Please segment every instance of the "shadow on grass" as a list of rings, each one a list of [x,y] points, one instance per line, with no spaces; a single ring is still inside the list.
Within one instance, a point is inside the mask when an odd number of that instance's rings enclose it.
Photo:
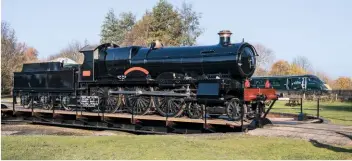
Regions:
[[[352,149],[343,148],[330,145],[321,143],[316,140],[312,139],[311,139],[308,141],[312,143],[312,145],[314,145],[316,147],[323,148],[336,152],[341,152],[352,153]]]
[[[351,141],[352,139],[352,135],[344,134],[346,133],[337,132],[336,133],[346,137],[350,139]]]
[[[338,120],[343,121],[352,121],[352,119],[343,119],[334,117],[326,116],[321,116],[328,119]]]
[[[337,105],[328,105],[326,104],[320,105],[320,108],[324,110],[335,111],[341,111],[352,112],[352,102],[351,104]]]

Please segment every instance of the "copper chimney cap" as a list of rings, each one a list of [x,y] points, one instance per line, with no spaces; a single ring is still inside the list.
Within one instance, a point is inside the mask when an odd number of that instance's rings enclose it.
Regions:
[[[221,37],[230,37],[232,34],[233,33],[229,30],[222,30],[217,34]]]
[[[222,30],[218,33],[219,37],[219,44],[223,46],[231,46],[231,36],[232,34],[230,30]]]

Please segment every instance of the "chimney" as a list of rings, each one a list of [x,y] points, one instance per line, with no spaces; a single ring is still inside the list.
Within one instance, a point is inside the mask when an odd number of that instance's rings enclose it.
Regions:
[[[231,36],[232,34],[230,30],[223,30],[218,33],[220,40],[219,39],[219,44],[223,46],[227,46],[231,44]]]

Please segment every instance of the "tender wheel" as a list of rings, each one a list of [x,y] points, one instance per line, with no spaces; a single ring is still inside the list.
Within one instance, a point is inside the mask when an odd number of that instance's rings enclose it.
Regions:
[[[196,102],[192,102],[188,104],[187,113],[189,117],[189,118],[196,119],[202,118],[202,117],[204,114],[204,109],[203,111],[204,105],[201,105]]]
[[[137,115],[144,115],[148,113],[150,109],[152,101],[150,100],[153,99],[149,96],[128,95],[127,95],[125,95],[125,100],[127,108],[129,112]],[[131,89],[128,90],[136,91],[140,90],[145,91],[145,89],[137,87],[135,87]]]
[[[64,109],[68,111],[72,111],[73,109],[67,105],[69,105],[69,103],[70,99],[69,96],[63,96],[61,99],[61,105]]]
[[[180,116],[183,112],[186,105],[183,99],[182,98],[166,97],[156,97],[156,109],[159,113],[162,116],[167,117],[165,116],[172,117],[176,117]]]
[[[47,110],[51,110],[53,107],[52,100],[51,98],[53,97],[47,96],[40,96],[39,100],[41,104],[43,109]]]
[[[227,116],[231,119],[236,121],[240,120],[241,116],[241,111],[240,100],[236,98],[232,98],[234,99],[231,99],[228,103],[226,107]]]
[[[23,107],[24,108],[28,109],[32,107],[33,99],[31,97],[24,95],[22,95],[21,98],[21,104]]]

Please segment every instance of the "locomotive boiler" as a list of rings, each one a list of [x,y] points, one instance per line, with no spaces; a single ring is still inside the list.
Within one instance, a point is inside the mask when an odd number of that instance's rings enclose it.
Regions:
[[[241,43],[231,44],[230,39],[231,32],[227,31],[223,31],[219,33],[220,37],[220,44],[209,46],[174,47],[156,47],[153,45],[149,48],[142,48],[137,46],[117,48],[110,48],[101,51],[100,55],[99,62],[106,72],[102,76],[108,75],[113,77],[118,76],[122,76],[128,74],[130,70],[126,72],[130,68],[138,70],[150,75],[153,78],[157,78],[165,73],[172,73],[179,74],[186,77],[194,77],[216,75],[225,75],[238,80],[251,77],[255,69],[256,59],[255,57],[256,53],[254,48],[249,43]],[[132,67],[139,67],[138,69]]]
[[[84,56],[84,63],[76,67],[69,68],[61,66],[54,69],[38,69],[31,72],[23,72],[15,73],[15,79],[14,92],[20,95],[22,105],[28,108],[34,104],[50,110],[53,106],[58,105],[67,110],[71,110],[78,107],[91,112],[101,111],[113,113],[118,112],[125,112],[139,115],[154,114],[171,117],[186,116],[190,118],[199,118],[209,115],[215,118],[226,114],[230,119],[239,120],[242,111],[250,118],[258,111],[251,101],[244,101],[244,81],[252,76],[256,68],[256,58],[257,54],[254,47],[247,42],[231,43],[231,32],[227,30],[219,31],[219,43],[215,45],[205,46],[175,47],[165,47],[158,41],[153,42],[149,47],[136,46],[120,47],[115,44],[108,43],[97,46],[85,46],[81,51]],[[42,86],[32,87],[27,84],[35,84],[40,81]],[[59,75],[53,84],[52,74]],[[37,79],[38,73],[45,74]],[[31,80],[25,79],[31,77]]]

